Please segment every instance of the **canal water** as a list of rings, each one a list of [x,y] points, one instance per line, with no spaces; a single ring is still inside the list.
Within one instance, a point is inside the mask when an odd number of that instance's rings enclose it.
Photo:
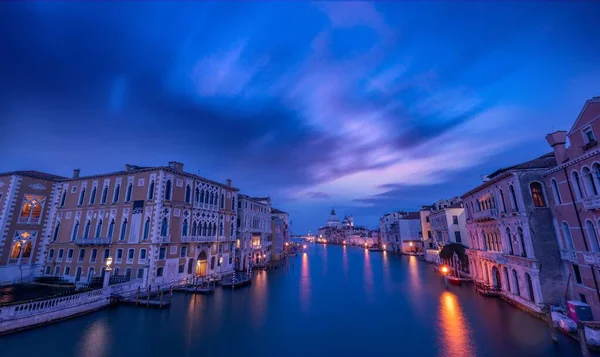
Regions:
[[[471,286],[444,288],[443,280],[425,263],[414,257],[399,257],[388,253],[370,252],[360,248],[309,244],[305,253],[291,259],[287,267],[257,274],[251,286],[234,291],[218,287],[213,296],[174,294],[171,309],[159,310],[120,306],[26,332],[0,337],[0,357],[38,355],[92,357],[115,356],[300,356],[305,357],[328,356],[511,356],[580,356],[578,344],[562,334],[558,344],[553,346],[545,323],[499,300],[476,295]]]

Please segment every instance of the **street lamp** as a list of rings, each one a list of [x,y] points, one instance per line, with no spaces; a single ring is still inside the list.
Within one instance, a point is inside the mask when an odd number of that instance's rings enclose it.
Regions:
[[[111,265],[113,261],[113,258],[109,256],[106,261],[106,268],[105,270],[110,272],[112,269],[111,270]]]
[[[444,276],[445,282],[445,288],[448,289],[448,278],[449,268],[447,266],[443,265],[440,270]]]

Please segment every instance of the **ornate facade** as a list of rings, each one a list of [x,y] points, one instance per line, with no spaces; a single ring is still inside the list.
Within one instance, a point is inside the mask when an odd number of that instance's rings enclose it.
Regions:
[[[239,215],[237,223],[237,231],[239,238],[236,242],[236,269],[241,270],[247,270],[249,263],[253,266],[260,266],[265,264],[271,260],[272,232],[271,202],[270,198],[259,198],[240,195],[240,199],[238,203]]]

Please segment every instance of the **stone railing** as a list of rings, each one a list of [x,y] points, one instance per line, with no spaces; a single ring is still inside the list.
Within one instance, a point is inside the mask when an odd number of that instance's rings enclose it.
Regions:
[[[560,255],[562,260],[571,261],[569,262],[577,263],[578,261],[576,252],[573,250],[561,249],[560,251]]]
[[[472,215],[472,219],[480,221],[496,219],[498,216],[498,210],[494,208],[490,208],[492,209],[487,209],[479,211],[473,212]]]
[[[583,198],[583,205],[585,209],[590,210],[600,209],[600,195],[594,195],[596,196],[587,197]]]
[[[86,238],[80,237],[75,240],[75,244],[76,244],[80,246],[89,245],[108,245],[112,243],[112,238],[110,237],[96,238]]]

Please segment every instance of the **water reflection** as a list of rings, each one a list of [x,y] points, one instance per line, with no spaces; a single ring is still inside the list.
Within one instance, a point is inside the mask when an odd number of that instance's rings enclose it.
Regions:
[[[374,298],[373,293],[373,273],[372,269],[371,260],[368,249],[364,248],[364,276],[363,278],[365,291],[369,302],[373,302]]]
[[[100,357],[108,355],[107,346],[109,346],[111,342],[109,336],[109,331],[111,331],[110,325],[107,322],[106,318],[94,321],[85,331],[82,336],[79,355],[83,357]]]
[[[348,254],[347,250],[346,245],[343,245],[343,253],[342,251],[343,265],[344,276],[347,280],[348,276]]]
[[[462,357],[475,356],[473,345],[471,338],[471,332],[460,305],[456,296],[450,292],[444,291],[440,297],[440,307],[438,323],[438,328],[440,331],[440,344],[441,356],[454,357],[452,356]]]
[[[384,289],[388,294],[393,292],[393,286],[391,276],[389,258],[387,251],[383,251],[382,254],[382,262],[383,274],[384,280],[383,278]]]
[[[268,296],[268,292],[267,288],[268,282],[267,280],[268,276],[267,272],[259,271],[254,277],[252,284],[253,285],[252,294],[252,321],[255,327],[258,328],[262,327],[265,321],[266,317],[266,311]]]
[[[302,255],[301,269],[300,286],[300,298],[301,306],[303,311],[310,311],[310,280],[309,263],[308,256],[305,251]]]

